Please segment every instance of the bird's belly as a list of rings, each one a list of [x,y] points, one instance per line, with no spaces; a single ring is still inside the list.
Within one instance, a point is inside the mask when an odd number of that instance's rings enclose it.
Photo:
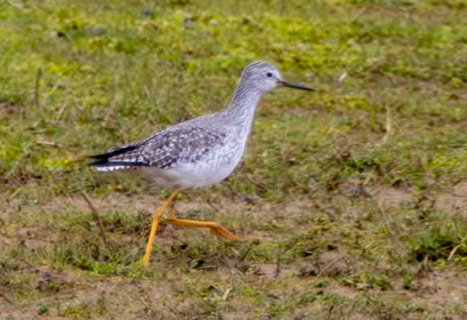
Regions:
[[[214,184],[220,182],[229,176],[236,167],[236,163],[231,163],[226,165],[220,166],[209,164],[203,164],[201,167],[198,163],[195,167],[189,164],[181,166],[175,171],[170,173],[174,179],[175,184],[180,187],[185,188],[193,188],[206,187]]]
[[[190,163],[181,163],[170,169],[160,169],[148,167],[143,169],[150,171],[149,174],[153,177],[155,182],[160,185],[181,188],[195,188],[206,187],[222,181],[230,175],[236,167],[240,161],[243,153],[238,151],[230,154],[221,152],[210,155],[196,162]]]

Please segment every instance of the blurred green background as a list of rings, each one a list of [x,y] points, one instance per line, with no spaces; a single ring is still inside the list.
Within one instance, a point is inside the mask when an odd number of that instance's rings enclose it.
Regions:
[[[11,319],[377,319],[466,319],[467,291],[467,1],[458,0],[211,1],[207,0],[125,1],[2,1],[0,10],[0,318]],[[278,66],[286,77],[320,89],[314,94],[278,90],[262,98],[245,162],[228,181],[211,189],[188,192],[180,199],[180,216],[217,220],[251,241],[231,244],[204,232],[162,226],[157,238],[152,268],[144,271],[138,261],[142,256],[153,209],[167,192],[153,189],[146,181],[129,176],[98,175],[86,166],[86,156],[120,144],[136,141],[174,123],[225,107],[243,67],[254,60],[266,60]],[[107,238],[104,244],[83,195],[85,191],[102,219]]]

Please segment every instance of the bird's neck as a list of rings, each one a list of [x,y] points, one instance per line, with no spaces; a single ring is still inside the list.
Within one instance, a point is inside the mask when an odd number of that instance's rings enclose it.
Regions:
[[[237,124],[249,132],[251,128],[256,108],[263,94],[262,92],[261,92],[244,81],[241,80],[238,84],[232,98],[231,102],[227,108],[226,113],[232,123]]]

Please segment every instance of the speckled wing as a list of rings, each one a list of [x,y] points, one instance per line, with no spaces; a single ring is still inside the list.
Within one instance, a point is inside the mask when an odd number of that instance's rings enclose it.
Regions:
[[[95,167],[99,171],[109,171],[135,169],[141,167],[156,167],[162,169],[168,169],[173,168],[180,163],[191,163],[199,160],[214,148],[222,145],[226,135],[215,130],[194,126],[188,127],[175,127],[169,128],[158,133],[144,141],[121,147],[110,149],[107,153],[93,156],[91,157],[96,160],[89,165]]]

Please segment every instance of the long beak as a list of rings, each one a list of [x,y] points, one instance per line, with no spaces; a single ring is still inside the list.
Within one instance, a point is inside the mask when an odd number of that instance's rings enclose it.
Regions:
[[[309,91],[316,91],[314,88],[308,87],[302,84],[289,82],[285,80],[281,79],[277,82],[282,86],[297,89]]]

